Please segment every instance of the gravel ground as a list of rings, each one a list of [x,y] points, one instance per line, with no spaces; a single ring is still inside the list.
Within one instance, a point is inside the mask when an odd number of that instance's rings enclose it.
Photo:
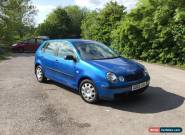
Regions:
[[[104,100],[96,105],[87,104],[80,98],[78,94],[71,92],[70,89],[51,81],[47,83],[43,84],[37,82],[34,75],[34,58],[33,54],[16,54],[14,58],[10,58],[0,63],[0,135],[77,135],[130,135],[145,135],[149,134],[148,129],[150,127],[180,127],[185,128],[185,106],[184,102],[185,92],[185,71],[168,67],[151,64],[143,63],[148,69],[151,76],[151,86],[143,95],[133,98],[125,97],[121,100],[109,102]]]

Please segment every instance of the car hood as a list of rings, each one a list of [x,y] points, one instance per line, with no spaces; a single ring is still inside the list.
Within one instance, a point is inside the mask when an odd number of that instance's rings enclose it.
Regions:
[[[107,72],[112,72],[118,74],[128,74],[139,71],[143,70],[143,66],[140,64],[133,61],[129,60],[125,58],[120,57],[120,58],[107,59],[99,60],[92,60],[87,62],[92,65],[101,70],[103,70]]]

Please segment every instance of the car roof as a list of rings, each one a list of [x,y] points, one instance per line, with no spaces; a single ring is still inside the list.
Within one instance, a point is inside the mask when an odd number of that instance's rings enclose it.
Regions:
[[[39,36],[34,38],[38,39],[49,39],[49,37],[47,36]]]
[[[92,40],[78,39],[53,39],[51,40],[47,40],[50,42],[54,42],[65,41],[69,42],[74,45],[76,45],[84,43],[94,42],[96,42]]]

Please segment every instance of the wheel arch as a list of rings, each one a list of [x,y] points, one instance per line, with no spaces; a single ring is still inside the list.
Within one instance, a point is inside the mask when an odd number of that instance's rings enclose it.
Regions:
[[[39,63],[36,63],[34,69],[35,74],[36,72],[36,67],[40,65]]]
[[[87,76],[85,76],[81,77],[78,81],[77,86],[78,91],[79,90],[80,84],[82,81],[87,79],[92,81],[93,82],[95,81],[91,80],[93,79]]]
[[[36,68],[37,66],[41,66],[42,69],[42,64],[38,62],[37,63],[36,61],[35,66],[34,68],[36,72]]]

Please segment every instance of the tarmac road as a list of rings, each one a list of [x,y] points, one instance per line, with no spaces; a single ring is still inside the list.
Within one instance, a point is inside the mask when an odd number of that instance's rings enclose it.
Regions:
[[[147,68],[151,76],[151,86],[144,94],[134,98],[125,97],[121,100],[109,102],[107,101],[103,101],[95,105],[88,104],[83,101],[78,94],[73,93],[70,89],[51,81],[47,83],[43,84],[37,82],[34,73],[34,58],[33,54],[15,54],[15,57],[12,57],[4,61],[0,62],[0,135],[145,135],[149,135],[148,128],[151,127],[181,127],[185,129],[185,102],[184,104],[185,96],[185,71],[169,67],[152,64],[143,63]],[[184,130],[182,134],[185,134]]]

